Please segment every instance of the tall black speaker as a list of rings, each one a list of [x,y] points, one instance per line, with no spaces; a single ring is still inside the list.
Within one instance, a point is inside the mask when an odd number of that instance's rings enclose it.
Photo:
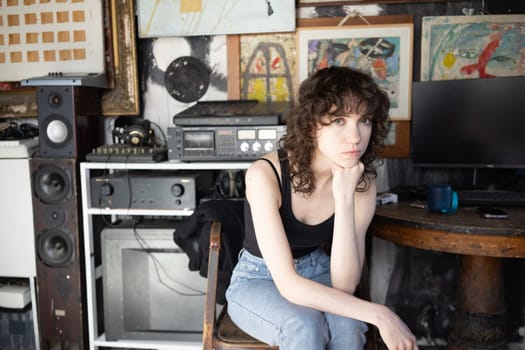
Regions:
[[[82,225],[80,217],[79,175],[76,158],[32,158],[31,163],[32,187],[38,293],[37,297],[39,322],[42,350],[52,349],[57,344],[71,344],[60,348],[68,348],[83,349],[87,338],[87,326],[85,301],[83,245]]]
[[[103,143],[103,135],[102,118],[95,117],[101,114],[100,89],[81,86],[52,86],[37,86],[37,95],[40,156],[52,158],[77,158],[81,159],[95,147]]]

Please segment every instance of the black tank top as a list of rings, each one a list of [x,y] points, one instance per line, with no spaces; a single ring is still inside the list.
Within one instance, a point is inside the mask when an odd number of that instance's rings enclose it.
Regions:
[[[296,219],[292,212],[291,197],[291,181],[288,161],[283,152],[279,149],[279,153],[282,181],[279,181],[279,176],[273,164],[269,160],[262,158],[257,160],[267,161],[272,167],[276,175],[280,185],[282,201],[281,206],[279,210],[287,237],[291,248],[293,257],[298,258],[307,254],[324,245],[329,245],[332,241],[334,221],[334,215],[321,223],[314,225],[308,225],[303,223]],[[248,252],[256,256],[261,257],[261,253],[257,244],[253,222],[248,201],[246,199],[244,207],[245,231],[245,237],[243,245]]]

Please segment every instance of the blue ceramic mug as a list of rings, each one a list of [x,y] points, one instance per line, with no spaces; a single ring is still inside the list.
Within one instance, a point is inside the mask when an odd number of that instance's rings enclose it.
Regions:
[[[429,211],[450,214],[454,213],[458,207],[458,197],[457,192],[453,191],[451,186],[447,184],[435,184],[429,186],[427,195],[428,203],[428,207]]]

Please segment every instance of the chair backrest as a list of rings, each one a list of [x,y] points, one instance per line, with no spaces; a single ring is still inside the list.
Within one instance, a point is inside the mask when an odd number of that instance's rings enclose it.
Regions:
[[[211,226],[210,233],[209,255],[208,262],[207,285],[205,303],[203,327],[203,350],[212,350],[213,338],[216,333],[216,300],[217,278],[220,245],[221,221],[214,221]]]

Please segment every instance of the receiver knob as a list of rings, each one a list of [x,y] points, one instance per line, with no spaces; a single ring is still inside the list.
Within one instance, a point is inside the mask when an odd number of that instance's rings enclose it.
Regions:
[[[246,142],[242,142],[240,145],[240,150],[243,152],[247,152],[249,149],[249,144]]]
[[[173,184],[171,188],[171,192],[173,196],[178,197],[182,196],[184,192],[184,186],[180,184]]]
[[[255,152],[256,152],[260,151],[261,147],[261,144],[259,142],[255,142],[252,146],[252,150]]]
[[[101,185],[100,190],[100,194],[103,196],[111,196],[114,192],[114,188],[112,184],[108,183],[105,183]]]

